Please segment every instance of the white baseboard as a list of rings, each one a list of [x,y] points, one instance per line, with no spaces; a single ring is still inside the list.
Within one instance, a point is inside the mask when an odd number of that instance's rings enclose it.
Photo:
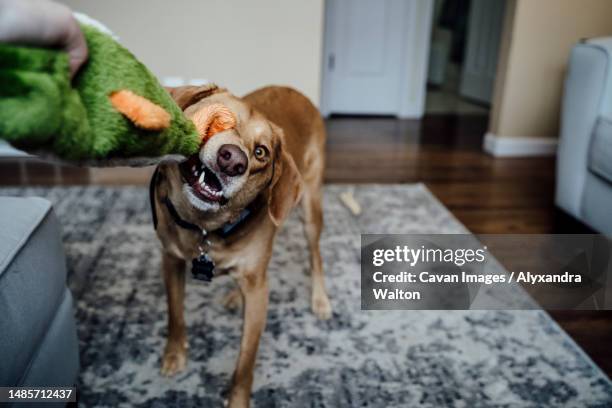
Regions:
[[[495,157],[519,157],[542,156],[555,156],[557,151],[558,140],[553,138],[533,137],[500,137],[490,133],[486,133],[483,143],[483,149],[488,153]]]

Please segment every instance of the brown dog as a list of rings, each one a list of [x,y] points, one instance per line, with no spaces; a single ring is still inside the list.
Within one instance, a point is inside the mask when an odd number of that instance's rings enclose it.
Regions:
[[[187,86],[168,90],[188,117],[192,119],[206,142],[197,154],[182,162],[163,162],[157,168],[151,183],[151,197],[157,233],[163,247],[162,266],[168,301],[168,338],[162,360],[161,374],[172,375],[185,368],[187,353],[187,338],[183,312],[183,305],[186,263],[192,264],[192,270],[205,279],[209,278],[214,264],[214,276],[228,273],[236,280],[242,296],[244,323],[239,355],[229,398],[229,407],[244,407],[249,405],[255,358],[261,334],[265,326],[268,302],[268,287],[266,273],[276,232],[293,207],[301,200],[304,212],[305,233],[311,254],[312,292],[312,309],[319,318],[326,319],[331,316],[331,306],[325,289],[319,243],[323,220],[321,203],[325,134],[323,122],[318,111],[305,96],[292,89],[283,87],[269,87],[258,90],[240,99],[219,88]]]

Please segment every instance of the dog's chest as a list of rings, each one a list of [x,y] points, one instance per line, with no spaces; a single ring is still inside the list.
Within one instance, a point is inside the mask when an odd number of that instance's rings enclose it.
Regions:
[[[192,269],[196,267],[206,268],[205,261],[208,260],[213,264],[215,276],[231,272],[241,266],[240,260],[245,254],[243,246],[235,243],[229,243],[224,239],[214,236],[201,235],[192,233],[188,234],[184,233],[179,233],[172,239],[168,239],[163,243],[166,250],[183,259],[192,265]]]
[[[184,228],[174,222],[161,222],[158,226],[157,232],[166,252],[186,261],[197,279],[198,275],[203,280],[208,280],[215,276],[229,273],[239,275],[244,272],[249,272],[262,266],[269,257],[275,230],[272,223],[267,222],[267,213],[261,211],[248,218],[242,218],[235,228],[221,228],[210,233],[194,228]]]
[[[215,268],[218,269],[219,273],[229,273],[236,269],[240,264],[239,260],[241,255],[238,249],[233,250],[225,242],[212,240],[213,242],[207,253],[215,264]]]

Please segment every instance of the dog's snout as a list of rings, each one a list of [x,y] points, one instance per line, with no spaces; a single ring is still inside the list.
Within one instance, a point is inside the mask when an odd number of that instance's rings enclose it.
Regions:
[[[244,152],[236,145],[232,144],[224,144],[219,148],[217,156],[217,163],[221,172],[229,176],[238,176],[244,174],[247,168],[248,159]]]

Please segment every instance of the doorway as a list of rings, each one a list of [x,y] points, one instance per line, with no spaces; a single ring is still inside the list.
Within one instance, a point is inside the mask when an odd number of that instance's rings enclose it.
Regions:
[[[506,0],[434,0],[433,22],[427,78],[426,114],[478,114],[487,115],[491,105],[506,3]]]

